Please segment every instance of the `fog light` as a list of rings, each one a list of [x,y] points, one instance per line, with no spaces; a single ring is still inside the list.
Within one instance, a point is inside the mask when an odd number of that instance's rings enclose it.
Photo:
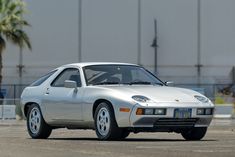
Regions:
[[[212,115],[213,109],[212,108],[209,108],[205,109],[205,115]]]
[[[145,113],[144,111],[145,115],[153,115],[153,111],[155,110],[152,109],[145,109]]]
[[[204,115],[205,113],[205,109],[202,108],[198,108],[197,111],[197,115]]]
[[[166,109],[162,108],[164,109],[155,109],[155,115],[166,115]]]

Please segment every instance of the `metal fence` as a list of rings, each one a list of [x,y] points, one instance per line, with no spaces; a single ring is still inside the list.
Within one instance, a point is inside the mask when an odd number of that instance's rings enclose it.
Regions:
[[[217,95],[220,94],[230,97],[235,97],[235,84],[194,84],[176,84],[173,86],[178,87],[179,87],[191,89],[199,92],[205,95],[213,101],[215,101]],[[1,90],[2,96],[3,94],[4,99],[3,99],[5,104],[15,104],[19,103],[20,96],[23,90],[27,85],[9,84],[7,85],[2,85]],[[0,101],[0,104],[4,103],[3,102],[1,103]]]
[[[21,100],[17,99],[5,99],[4,98],[3,103],[4,104],[0,105],[0,119],[15,119],[16,117],[16,113],[21,116],[21,113],[20,106],[15,104],[19,104],[19,101]]]
[[[21,112],[19,107],[20,101],[20,96],[23,90],[27,85],[21,85],[13,84],[11,85],[2,85],[1,87],[0,96],[1,94],[0,103],[0,119],[4,120],[5,119],[15,119],[16,117],[16,113],[19,115],[21,115]]]
[[[206,96],[212,101],[215,103],[219,103],[221,102],[215,102],[219,99],[217,98],[221,98],[225,100],[222,102],[221,103],[235,103],[235,100],[233,100],[235,97],[235,84],[203,84],[197,85],[199,84],[177,84],[174,86],[179,87],[191,89],[197,91]]]
[[[235,104],[235,85],[233,84],[199,84],[201,85],[195,84],[175,84],[174,87],[179,87],[191,89],[199,92],[205,95],[213,101],[214,103],[219,104]],[[0,108],[0,119],[10,119],[15,118],[15,114],[20,112],[19,106],[20,102],[20,96],[23,90],[27,85],[20,85],[14,84],[12,85],[2,85],[1,89]],[[233,109],[228,109],[231,110]]]
[[[1,88],[1,94],[3,98],[0,103],[1,104],[16,104],[20,102],[16,100],[20,99],[20,96],[23,90],[27,85],[19,85],[15,84],[9,85],[9,84],[7,85],[2,85]]]

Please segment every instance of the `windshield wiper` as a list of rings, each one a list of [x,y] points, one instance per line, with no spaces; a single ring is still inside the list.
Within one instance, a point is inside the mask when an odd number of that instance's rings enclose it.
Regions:
[[[135,82],[131,82],[127,84],[131,85],[135,84],[139,85],[138,84],[148,85],[153,84],[151,82],[143,81],[137,81]]]
[[[153,83],[156,85],[163,86],[163,84],[161,83]]]
[[[101,82],[93,84],[94,85],[108,85],[117,84],[121,84],[118,82]]]

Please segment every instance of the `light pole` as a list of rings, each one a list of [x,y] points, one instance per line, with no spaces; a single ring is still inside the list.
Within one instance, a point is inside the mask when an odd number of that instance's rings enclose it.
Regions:
[[[195,65],[197,69],[197,83],[199,87],[201,83],[201,69],[203,65],[201,63],[201,0],[198,0],[197,3],[197,64]]]
[[[23,61],[23,48],[24,47],[20,46],[19,51],[19,65],[17,67],[19,71],[19,87],[20,95],[22,91],[23,77],[23,70],[24,66]]]
[[[137,34],[138,38],[137,45],[137,49],[138,53],[137,56],[138,54],[137,58],[137,62],[140,66],[141,64],[141,0],[138,0],[138,23],[137,23],[138,25],[137,28],[138,26],[137,30],[138,28],[137,32],[138,30]]]
[[[81,62],[82,60],[82,0],[79,0],[78,3],[78,62]]]
[[[154,19],[154,38],[151,46],[154,48],[154,72],[156,76],[158,71],[157,70],[158,63],[157,65],[157,50],[158,46],[157,33],[157,21],[158,20]]]

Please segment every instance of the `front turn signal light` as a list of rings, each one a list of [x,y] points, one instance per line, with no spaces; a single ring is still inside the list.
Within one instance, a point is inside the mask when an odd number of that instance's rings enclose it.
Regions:
[[[122,112],[130,112],[130,108],[120,108],[119,111]]]

